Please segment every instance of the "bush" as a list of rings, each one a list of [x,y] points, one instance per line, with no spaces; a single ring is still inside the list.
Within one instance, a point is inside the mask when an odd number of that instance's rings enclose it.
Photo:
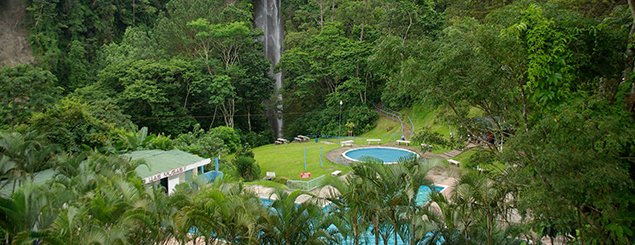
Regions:
[[[253,158],[244,156],[239,156],[234,160],[234,164],[239,175],[246,181],[251,181],[259,178],[260,172],[260,168]]]
[[[227,127],[223,126],[219,126],[208,131],[208,134],[210,134],[217,138],[221,139],[227,147],[230,152],[234,152],[240,147],[241,143],[241,141],[239,137],[234,130],[234,129]]]
[[[339,111],[339,104],[335,107],[326,108],[315,110],[311,113],[303,114],[293,121],[288,123],[285,122],[285,135],[296,135],[300,134],[305,135],[320,134],[333,135],[337,135],[342,132],[346,132],[346,123],[349,122],[353,125],[361,125],[374,124],[379,117],[379,114],[375,111],[371,110],[366,106],[353,106],[342,108],[343,112],[341,114],[341,125],[340,122],[339,113],[330,113],[333,111]],[[358,135],[363,134],[367,127],[352,127],[353,134]]]
[[[284,185],[288,184],[287,183],[287,182],[289,179],[285,177],[274,177],[270,180]]]
[[[238,134],[242,143],[247,144],[248,144],[253,147],[256,147],[272,143],[276,140],[275,139],[273,130],[269,129],[263,131],[258,133],[252,131],[245,133],[237,129],[236,131]]]
[[[235,156],[237,158],[243,156],[245,157],[254,158],[254,154],[249,144],[245,144],[245,145],[237,149]]]
[[[219,159],[219,171],[221,171],[228,174],[231,172],[235,171],[235,167],[234,163],[224,159]],[[211,158],[211,163],[206,165],[205,166],[205,172],[214,171],[215,169],[215,162],[214,157]],[[227,180],[224,174],[223,178]]]
[[[74,100],[64,99],[60,101],[61,102],[43,113],[38,113],[33,116],[31,120],[31,127],[37,131],[46,132],[47,136],[51,143],[60,145],[68,149],[85,146],[92,148],[100,148],[108,145],[109,136],[111,131],[114,130],[113,124],[106,123],[105,121],[98,119],[93,115],[89,105]]]

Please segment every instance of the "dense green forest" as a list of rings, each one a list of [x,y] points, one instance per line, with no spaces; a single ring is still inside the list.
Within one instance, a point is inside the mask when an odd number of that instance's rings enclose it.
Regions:
[[[389,237],[398,237],[407,244],[541,244],[543,239],[570,244],[632,244],[635,238],[635,79],[633,75],[635,60],[635,3],[631,0],[472,1],[464,0],[363,0],[281,0],[285,31],[284,52],[274,71],[284,73],[283,88],[276,90],[261,38],[264,32],[253,25],[254,1],[184,0],[25,0],[34,64],[1,67],[0,81],[0,184],[11,192],[0,195],[0,237],[6,244],[167,244],[172,240],[182,245],[200,235],[207,245],[219,239],[231,244],[366,244],[371,240],[388,244]],[[340,115],[358,126],[353,129],[356,136],[372,129],[379,116],[373,109],[374,103],[397,109],[420,105],[438,112],[437,118],[458,129],[450,138],[426,128],[416,129],[415,143],[426,143],[461,149],[470,141],[484,145],[469,160],[451,198],[432,193],[433,204],[416,204],[413,194],[420,185],[431,183],[424,177],[437,162],[408,160],[390,166],[370,161],[353,165],[349,176],[329,182],[335,191],[327,210],[314,203],[293,204],[301,193],[277,191],[278,200],[267,206],[236,177],[251,181],[260,174],[249,148],[272,143],[275,137],[269,123],[269,111],[279,108],[270,102],[281,93],[285,135],[337,135]],[[235,154],[236,161],[220,163],[237,174],[223,182],[179,185],[170,197],[159,187],[144,185],[135,170],[141,163],[122,159],[119,154],[136,150],[174,148],[204,157]],[[52,168],[55,176],[45,185],[33,184],[33,173]],[[486,165],[495,170],[482,172],[475,170]]]

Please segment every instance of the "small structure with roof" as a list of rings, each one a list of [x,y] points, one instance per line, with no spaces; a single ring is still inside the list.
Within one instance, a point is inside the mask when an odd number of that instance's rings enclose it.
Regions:
[[[127,153],[121,156],[132,158],[130,160],[136,160],[141,159],[145,160],[148,166],[142,165],[136,169],[145,184],[155,183],[165,187],[169,195],[173,192],[176,185],[190,181],[193,175],[198,175],[197,168],[201,168],[212,161],[177,149],[166,151],[156,149],[154,150],[144,150]]]

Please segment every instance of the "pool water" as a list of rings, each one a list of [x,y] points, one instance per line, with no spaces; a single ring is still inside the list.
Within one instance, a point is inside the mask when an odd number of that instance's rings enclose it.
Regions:
[[[430,199],[430,195],[431,191],[430,187],[423,185],[420,186],[415,199],[417,205],[423,205],[427,203]],[[436,192],[440,192],[445,188],[437,186],[434,186]]]
[[[363,160],[368,157],[380,159],[385,163],[396,163],[399,159],[415,157],[419,157],[415,152],[403,149],[386,147],[371,147],[369,148],[362,148],[349,150],[343,153],[343,156],[349,160],[354,161],[359,161]]]

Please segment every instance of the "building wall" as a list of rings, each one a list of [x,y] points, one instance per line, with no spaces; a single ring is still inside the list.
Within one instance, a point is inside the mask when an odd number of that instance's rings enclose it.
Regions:
[[[180,184],[185,182],[185,173],[178,173],[180,174],[173,175],[168,177],[168,193],[169,195],[173,193],[176,185]]]

